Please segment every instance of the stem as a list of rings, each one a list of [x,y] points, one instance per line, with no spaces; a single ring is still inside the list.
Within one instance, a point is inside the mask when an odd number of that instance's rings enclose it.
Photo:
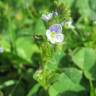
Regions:
[[[90,86],[90,96],[96,96],[95,91],[95,89],[91,80],[89,80]]]

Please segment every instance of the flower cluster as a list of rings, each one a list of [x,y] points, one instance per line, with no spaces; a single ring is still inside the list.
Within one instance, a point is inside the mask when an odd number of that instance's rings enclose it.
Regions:
[[[46,32],[46,34],[48,41],[52,43],[52,44],[61,43],[64,41],[64,34],[62,32],[62,26],[66,26],[66,28],[70,29],[74,29],[74,26],[72,24],[72,20],[67,20],[69,21],[64,21],[60,24],[54,24],[49,27]],[[41,20],[47,21],[47,22],[51,20],[54,16],[58,16],[58,13],[56,12],[51,12],[53,13],[43,14],[41,18],[43,19]]]

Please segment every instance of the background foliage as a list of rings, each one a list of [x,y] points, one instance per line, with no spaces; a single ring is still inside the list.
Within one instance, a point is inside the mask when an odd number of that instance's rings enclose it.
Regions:
[[[96,0],[0,0],[0,48],[1,48],[5,49],[4,50],[3,54],[1,51],[0,56],[0,96],[56,96],[96,96]],[[69,29],[63,28],[64,37],[64,44],[62,45],[53,45],[48,42],[45,35],[46,31],[47,28],[51,25],[57,22],[62,22],[64,18],[65,19],[67,19],[71,16],[73,20],[73,25],[75,26],[75,30],[71,30]],[[43,13],[55,11],[56,10],[58,10],[60,16],[51,21],[47,23],[46,23],[40,18]]]

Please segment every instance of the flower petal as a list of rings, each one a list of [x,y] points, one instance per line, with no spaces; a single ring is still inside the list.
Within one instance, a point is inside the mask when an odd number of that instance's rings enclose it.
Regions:
[[[62,32],[62,28],[61,24],[55,24],[50,27],[49,28],[50,31],[52,32],[61,33]]]
[[[51,37],[51,33],[50,30],[47,30],[46,33],[47,38],[49,41]]]
[[[48,30],[46,31],[46,34],[48,41],[50,41],[52,44],[55,44],[57,42],[55,41],[55,36],[54,36],[54,38],[52,37],[52,33],[55,33],[50,31],[50,30]],[[54,35],[56,35],[54,34]]]
[[[41,16],[42,20],[47,21],[51,20],[53,16],[53,13],[47,13],[49,14],[44,14]]]
[[[56,34],[55,41],[58,43],[60,43],[64,41],[64,36],[61,32],[60,34]]]

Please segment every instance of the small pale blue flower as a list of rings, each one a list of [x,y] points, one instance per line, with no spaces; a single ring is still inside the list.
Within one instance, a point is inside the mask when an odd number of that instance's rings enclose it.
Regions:
[[[55,24],[50,27],[49,28],[46,32],[46,34],[48,41],[49,41],[53,44],[58,43],[62,43],[64,39],[64,35],[62,33],[62,26],[59,24]]]

